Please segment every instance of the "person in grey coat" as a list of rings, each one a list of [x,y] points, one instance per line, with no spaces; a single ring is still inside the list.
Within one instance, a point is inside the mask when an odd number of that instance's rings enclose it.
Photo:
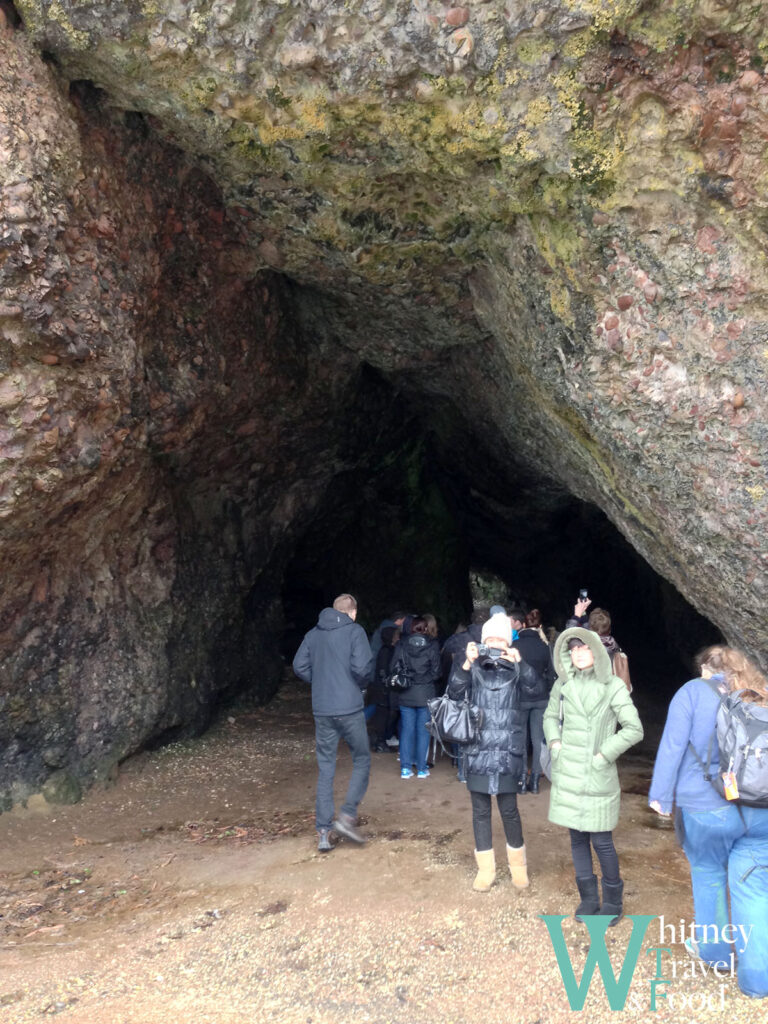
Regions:
[[[363,693],[370,679],[372,656],[366,632],[356,622],[357,602],[350,594],[342,594],[327,608],[320,613],[317,626],[306,634],[293,660],[293,669],[297,676],[312,687],[312,706],[315,723],[318,774],[316,804],[316,822],[319,852],[331,851],[330,834],[332,829],[357,843],[366,842],[357,827],[357,808],[367,789],[369,778],[371,757],[363,708]],[[345,741],[352,755],[353,767],[345,801],[338,815],[334,816],[334,779],[339,739]]]

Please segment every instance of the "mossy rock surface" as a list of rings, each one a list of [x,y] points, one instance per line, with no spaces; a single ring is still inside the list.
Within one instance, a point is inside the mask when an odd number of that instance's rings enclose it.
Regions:
[[[47,803],[54,805],[72,805],[78,803],[82,798],[82,786],[76,777],[65,771],[59,771],[52,774],[43,786],[42,793]]]

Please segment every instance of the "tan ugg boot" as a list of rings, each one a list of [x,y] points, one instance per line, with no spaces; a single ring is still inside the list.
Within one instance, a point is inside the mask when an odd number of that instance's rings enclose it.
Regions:
[[[485,851],[474,851],[476,861],[478,868],[478,872],[473,883],[473,890],[480,892],[488,892],[494,883],[496,875],[495,858],[493,849]]]
[[[506,847],[508,860],[513,884],[516,888],[524,888],[529,885],[525,846],[518,848],[513,848],[508,845]]]

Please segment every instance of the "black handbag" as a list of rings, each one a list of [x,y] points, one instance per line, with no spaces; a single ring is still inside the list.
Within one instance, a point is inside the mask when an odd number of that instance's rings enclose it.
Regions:
[[[388,689],[400,692],[404,691],[410,688],[411,684],[411,680],[404,665],[401,665],[399,669],[386,680],[386,685]]]
[[[471,703],[467,695],[461,701],[450,698],[447,693],[427,701],[427,707],[430,713],[430,718],[426,724],[427,731],[442,744],[453,743],[461,745],[471,744],[477,740],[482,723],[482,710]]]

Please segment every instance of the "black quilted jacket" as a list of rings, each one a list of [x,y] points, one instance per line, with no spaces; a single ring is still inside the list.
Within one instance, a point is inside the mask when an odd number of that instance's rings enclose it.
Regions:
[[[463,748],[466,759],[467,784],[470,791],[494,793],[515,791],[521,772],[525,741],[523,717],[520,707],[519,671],[516,664],[502,661],[482,664],[478,658],[466,672],[459,661],[455,662],[447,690],[450,697],[461,700],[469,686],[470,700],[482,710],[482,722],[477,743]]]

